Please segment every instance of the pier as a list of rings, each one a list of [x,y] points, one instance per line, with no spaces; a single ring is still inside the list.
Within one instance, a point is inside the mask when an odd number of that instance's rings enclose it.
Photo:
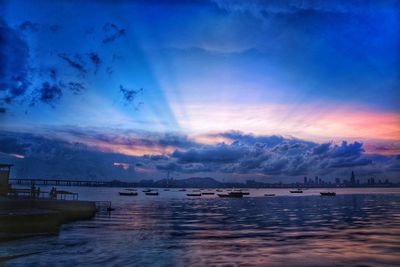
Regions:
[[[109,186],[110,182],[104,181],[98,181],[82,180],[78,180],[56,179],[27,179],[14,178],[9,180],[12,184],[21,185],[42,185],[47,186],[45,185],[54,186],[81,186],[94,187]]]
[[[89,186],[95,184],[100,184],[99,182],[87,181],[46,180],[42,179],[37,180],[33,179],[16,179],[17,184],[22,185],[30,185],[30,188],[23,189],[19,188],[12,188],[9,177],[12,165],[10,164],[0,164],[0,241],[32,236],[57,233],[60,226],[64,223],[77,220],[88,219],[93,218],[99,207],[95,201],[79,201],[77,193],[62,190],[58,190],[54,187],[50,192],[43,192],[35,185],[72,185]],[[111,209],[111,203],[109,203],[107,208]],[[67,200],[68,195],[71,200]]]

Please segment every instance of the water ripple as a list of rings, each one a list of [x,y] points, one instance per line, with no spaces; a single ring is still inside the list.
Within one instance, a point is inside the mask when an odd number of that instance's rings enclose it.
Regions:
[[[74,266],[78,265],[97,266],[199,266],[220,265],[283,266],[397,266],[400,261],[400,195],[352,195],[348,194],[325,199],[316,196],[296,197],[284,196],[272,198],[222,199],[214,198],[200,199],[170,198],[136,199],[117,202],[116,210],[110,214],[101,212],[92,220],[76,222],[63,226],[59,236],[46,237],[15,241],[0,245],[0,258],[16,255],[23,250],[27,255],[10,259],[5,266]]]

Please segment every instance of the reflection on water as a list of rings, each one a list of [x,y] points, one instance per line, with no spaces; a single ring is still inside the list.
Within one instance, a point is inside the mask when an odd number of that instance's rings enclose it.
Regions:
[[[7,261],[6,266],[50,266],[59,265],[116,266],[139,265],[199,266],[231,264],[235,265],[288,266],[397,266],[400,261],[400,194],[342,194],[335,197],[321,197],[314,195],[299,197],[290,196],[264,197],[255,197],[239,199],[222,199],[214,197],[200,198],[183,197],[171,192],[169,197],[151,197],[125,198],[115,197],[114,202],[117,209],[110,214],[100,213],[94,220],[82,221],[65,225],[58,236],[44,237],[16,241],[0,244],[0,257],[28,253],[32,254]],[[114,189],[101,189],[108,190],[109,199],[116,194]]]

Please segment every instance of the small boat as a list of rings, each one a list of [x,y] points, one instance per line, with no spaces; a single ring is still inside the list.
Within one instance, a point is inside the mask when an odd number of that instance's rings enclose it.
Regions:
[[[218,189],[215,191],[219,192],[223,192],[223,190],[222,189]]]
[[[237,191],[235,192],[230,192],[227,194],[218,194],[219,197],[237,198],[239,198],[243,197],[243,193],[241,192],[237,192]]]
[[[159,192],[155,191],[148,191],[150,192],[145,192],[145,195],[152,196],[158,196],[159,194]]]
[[[264,194],[264,196],[270,197],[275,196],[275,194]]]
[[[142,192],[147,193],[152,191],[152,189],[144,189],[146,190],[142,190]]]
[[[119,195],[124,196],[136,196],[139,194],[136,192],[119,192]]]
[[[244,195],[248,195],[251,193],[247,191],[248,190],[238,189],[233,189],[233,192],[240,192]],[[228,191],[230,191],[229,189]]]
[[[164,191],[170,191],[170,189],[169,188],[165,188]]]
[[[185,195],[193,197],[198,197],[202,195],[201,193],[188,193]]]
[[[202,195],[213,195],[216,193],[212,192],[202,192]]]
[[[201,192],[201,190],[197,189],[193,190],[191,191],[193,192]]]
[[[303,193],[303,190],[299,189],[295,189],[297,190],[290,190],[290,193]]]
[[[185,192],[187,190],[183,188],[184,189],[180,189],[177,191]]]
[[[323,196],[336,196],[336,193],[334,192],[320,192],[320,195]]]

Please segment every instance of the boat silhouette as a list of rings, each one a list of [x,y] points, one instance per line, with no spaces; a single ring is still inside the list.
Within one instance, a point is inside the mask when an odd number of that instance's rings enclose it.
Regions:
[[[320,192],[320,195],[323,196],[336,196],[336,193],[334,192]]]
[[[290,193],[303,193],[303,190],[299,189],[295,189],[297,190],[290,190]]]
[[[131,192],[119,192],[119,195],[124,196],[137,196],[138,194],[139,193],[135,192],[129,191]]]
[[[234,192],[230,192],[226,194],[218,194],[219,197],[234,198],[239,198],[243,197],[243,192],[233,191]]]
[[[203,195],[200,193],[188,193],[185,195],[190,196],[197,197]]]
[[[150,192],[145,192],[145,195],[152,196],[158,196],[159,194],[159,192],[155,191],[148,191]]]

